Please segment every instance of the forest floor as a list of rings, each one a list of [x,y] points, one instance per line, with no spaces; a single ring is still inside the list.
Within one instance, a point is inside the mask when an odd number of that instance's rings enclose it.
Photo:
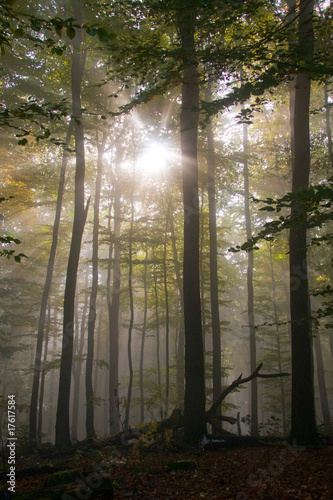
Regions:
[[[280,443],[274,445],[238,447],[214,450],[204,449],[200,451],[163,449],[157,450],[142,449],[122,450],[113,446],[104,446],[98,449],[91,447],[78,448],[72,455],[47,454],[43,456],[36,454],[20,457],[16,463],[16,491],[13,497],[7,494],[8,486],[3,475],[1,485],[3,499],[10,498],[53,498],[44,494],[42,489],[46,479],[53,471],[71,469],[76,475],[76,491],[60,496],[63,500],[84,499],[123,499],[186,500],[213,499],[246,500],[250,499],[283,500],[295,499],[306,500],[320,499],[333,500],[333,446],[327,446],[321,449],[296,449]],[[111,478],[114,496],[110,493],[98,493],[97,488],[101,481],[101,476]],[[32,494],[27,497],[25,493]]]

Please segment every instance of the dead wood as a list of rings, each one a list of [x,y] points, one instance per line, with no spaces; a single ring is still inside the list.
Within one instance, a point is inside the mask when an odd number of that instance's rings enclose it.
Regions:
[[[250,375],[248,377],[242,378],[242,374],[235,380],[222,392],[220,396],[217,400],[206,413],[206,420],[210,422],[212,419],[216,418],[216,413],[218,408],[219,408],[223,401],[227,396],[231,392],[240,385],[248,382],[253,379],[257,377],[266,378],[273,378],[289,376],[289,373],[265,374],[258,374],[264,364],[260,363],[254,372]],[[234,422],[229,422],[234,423],[238,420],[234,419]],[[229,418],[228,416],[224,418]]]

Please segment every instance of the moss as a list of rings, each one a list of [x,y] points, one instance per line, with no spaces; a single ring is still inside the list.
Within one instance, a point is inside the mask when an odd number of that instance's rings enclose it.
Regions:
[[[80,469],[73,469],[69,470],[59,471],[52,474],[47,477],[44,484],[44,488],[49,488],[55,486],[67,484],[72,482],[81,477]]]

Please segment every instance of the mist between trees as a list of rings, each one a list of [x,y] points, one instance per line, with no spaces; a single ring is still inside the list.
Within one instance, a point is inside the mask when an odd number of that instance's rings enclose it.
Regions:
[[[34,446],[49,440],[59,446],[131,429],[139,424],[167,420],[176,407],[181,410],[184,439],[197,442],[205,432],[285,436],[295,445],[318,445],[321,432],[331,432],[332,392],[332,177],[333,157],[331,123],[333,54],[331,49],[332,9],[328,2],[214,1],[118,2],[87,4],[78,0],[62,2],[28,3],[9,1],[1,3],[1,83],[3,98],[1,113],[1,319],[0,338],[2,397],[15,393],[17,405],[17,426],[21,441]],[[242,374],[251,384],[225,389]],[[221,394],[228,394],[220,407]],[[256,371],[261,362],[263,375]]]

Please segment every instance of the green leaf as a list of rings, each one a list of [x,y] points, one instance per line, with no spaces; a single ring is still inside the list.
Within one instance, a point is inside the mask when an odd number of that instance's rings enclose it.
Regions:
[[[87,32],[88,35],[93,37],[98,33],[98,29],[96,28],[87,28],[86,32]]]
[[[263,211],[267,211],[274,212],[275,210],[275,208],[271,206],[266,206],[261,208],[258,210]]]
[[[64,24],[68,24],[73,22],[77,20],[76,19],[72,17],[67,18],[64,22]]]
[[[103,28],[99,28],[97,31],[100,41],[107,41],[109,38],[108,32]]]
[[[66,29],[66,33],[69,39],[72,40],[75,38],[75,29],[71,27],[69,27]]]

